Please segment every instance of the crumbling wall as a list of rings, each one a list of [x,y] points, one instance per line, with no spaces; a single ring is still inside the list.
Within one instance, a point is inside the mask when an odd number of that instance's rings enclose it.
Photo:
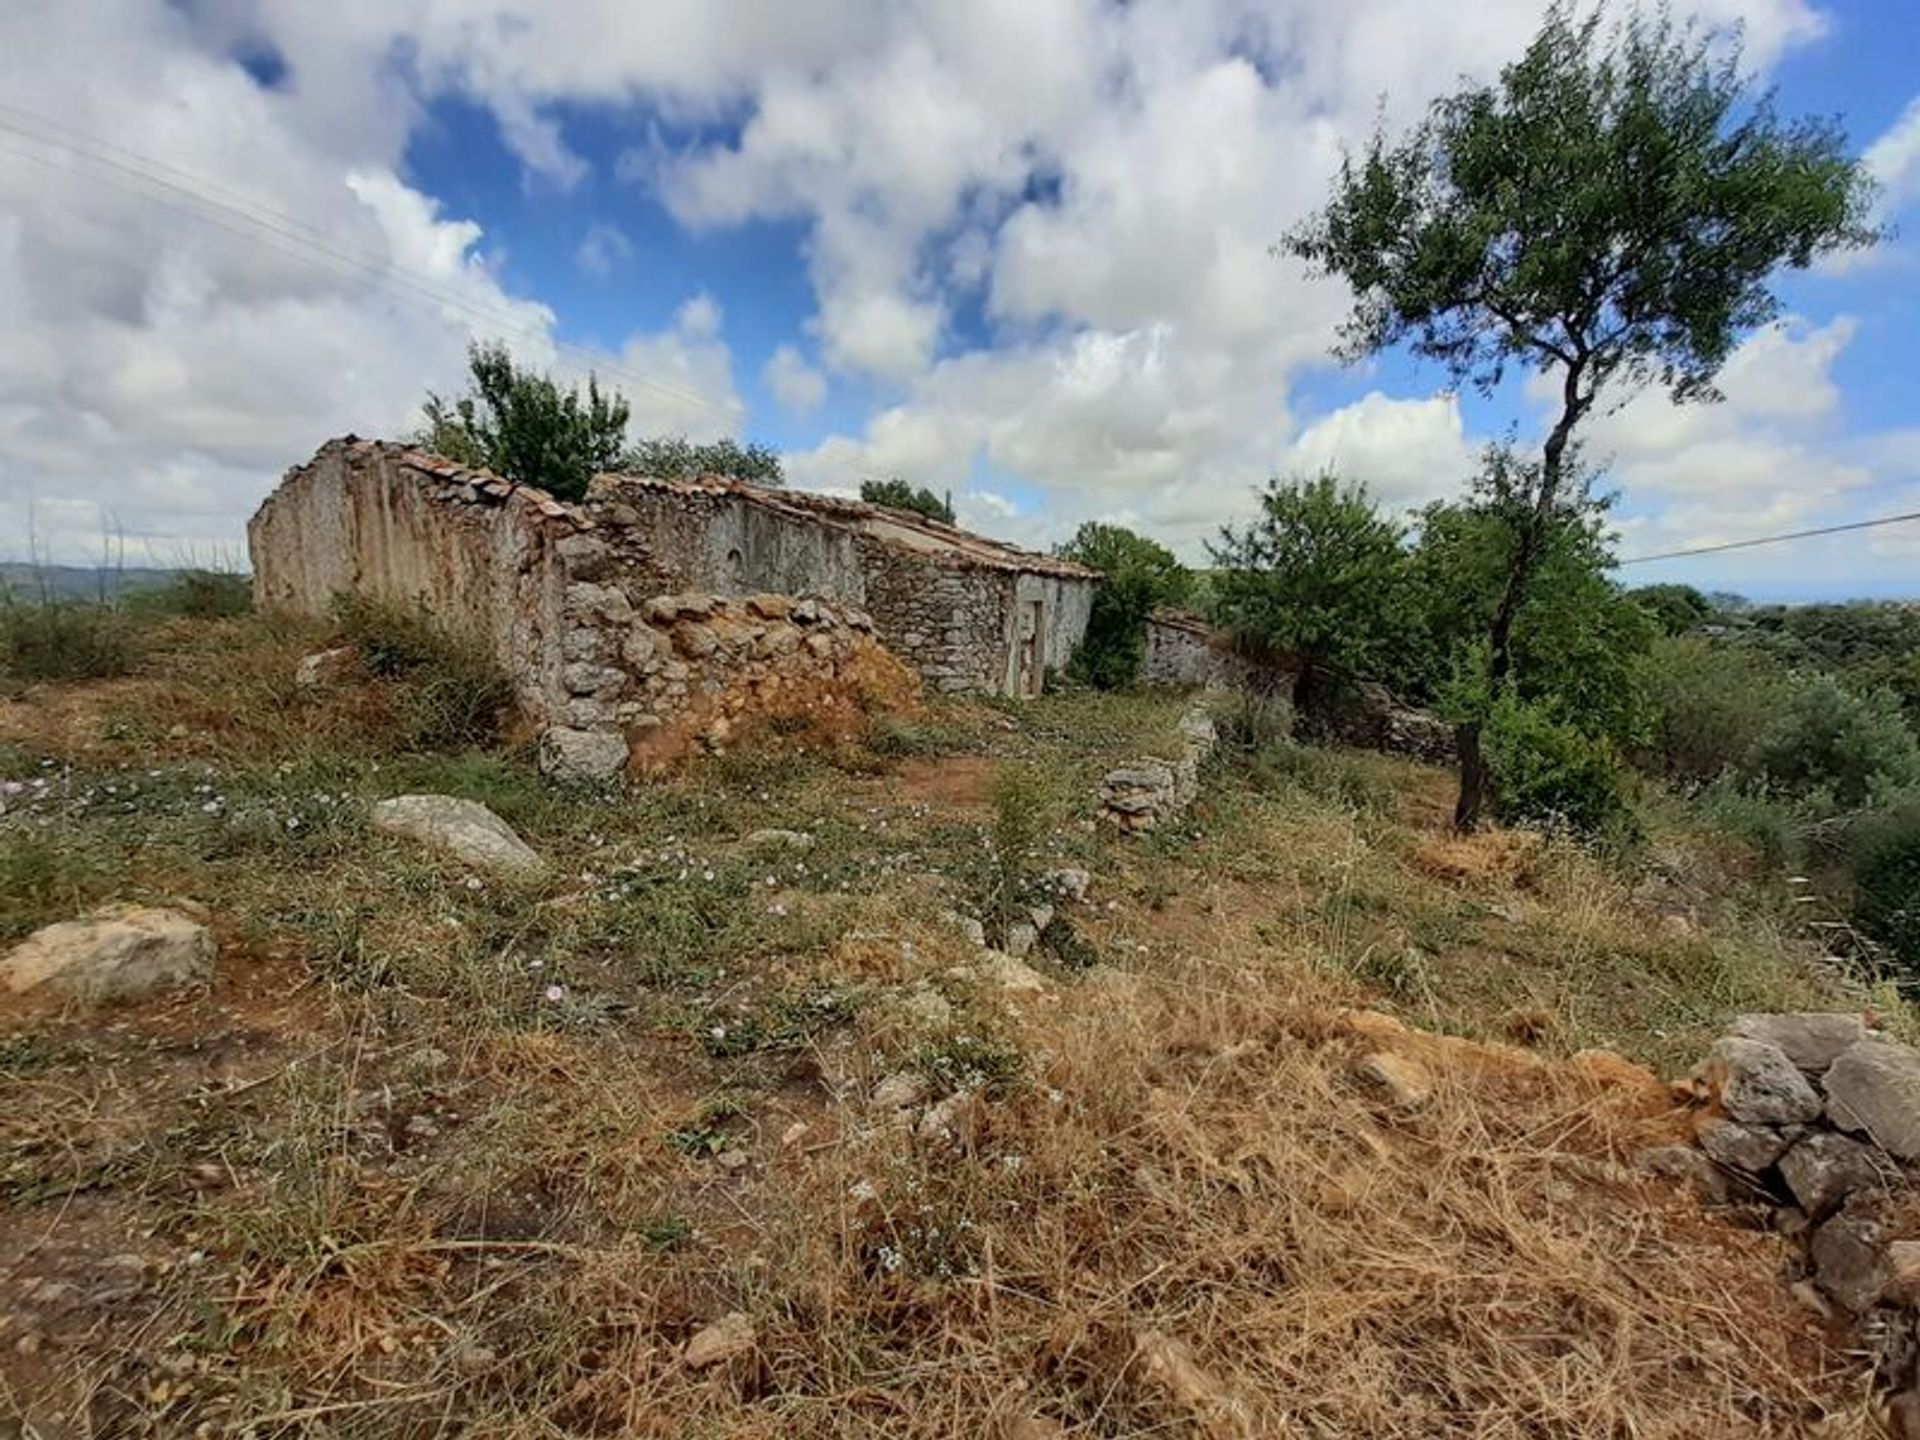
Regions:
[[[307,465],[294,468],[254,515],[247,530],[256,605],[322,617],[339,594],[355,594],[409,606],[419,604],[447,631],[467,635],[490,650],[507,671],[528,714],[540,721],[551,717],[564,663],[561,642],[564,579],[554,560],[557,550],[592,525],[550,496],[397,447],[347,438],[327,443]]]
[[[1253,658],[1233,648],[1228,636],[1198,617],[1174,612],[1159,612],[1148,619],[1142,677],[1147,684],[1175,688],[1240,690],[1252,693],[1290,697],[1296,677],[1294,668],[1276,661]]]

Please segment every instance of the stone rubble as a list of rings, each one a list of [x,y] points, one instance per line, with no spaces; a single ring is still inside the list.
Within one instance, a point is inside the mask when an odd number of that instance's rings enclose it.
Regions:
[[[1920,1208],[1914,1204],[1915,1161],[1920,1161],[1920,1051],[1872,1031],[1858,1014],[1741,1015],[1689,1078],[1688,1089],[1702,1110],[1695,1123],[1696,1147],[1663,1145],[1638,1156],[1642,1170],[1688,1183],[1707,1202],[1771,1206],[1771,1228],[1782,1235],[1802,1237],[1811,1299],[1856,1321],[1863,1346],[1876,1356],[1876,1380],[1900,1426],[1920,1440]]]
[[[1211,716],[1203,706],[1190,707],[1178,722],[1179,754],[1174,759],[1145,758],[1108,772],[1101,781],[1100,793],[1103,815],[1127,834],[1147,832],[1178,816],[1197,796],[1199,769],[1217,745],[1217,733]]]

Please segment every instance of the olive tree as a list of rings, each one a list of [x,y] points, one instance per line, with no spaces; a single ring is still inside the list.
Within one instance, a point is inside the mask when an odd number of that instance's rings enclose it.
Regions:
[[[1871,243],[1871,182],[1832,120],[1779,118],[1769,95],[1752,93],[1739,67],[1738,39],[1635,13],[1616,26],[1556,4],[1523,55],[1492,80],[1435,101],[1423,122],[1398,139],[1377,131],[1363,153],[1345,157],[1328,204],[1276,247],[1350,283],[1356,302],[1342,334],[1347,359],[1399,345],[1445,366],[1452,380],[1491,391],[1513,365],[1551,376],[1556,401],[1528,511],[1486,639],[1488,694],[1503,690],[1514,666],[1512,633],[1558,510],[1578,429],[1604,397],[1656,385],[1677,402],[1715,400],[1714,379],[1742,336],[1779,311],[1768,280],[1780,267],[1805,267],[1823,254]],[[1476,719],[1459,726],[1461,783],[1455,823],[1472,829],[1482,812],[1487,782]]]

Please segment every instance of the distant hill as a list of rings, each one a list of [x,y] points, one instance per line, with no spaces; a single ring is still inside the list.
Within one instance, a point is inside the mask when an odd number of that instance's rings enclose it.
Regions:
[[[65,566],[0,561],[0,594],[31,600],[46,598],[69,599],[113,598],[130,592],[164,585],[180,572],[171,568]]]

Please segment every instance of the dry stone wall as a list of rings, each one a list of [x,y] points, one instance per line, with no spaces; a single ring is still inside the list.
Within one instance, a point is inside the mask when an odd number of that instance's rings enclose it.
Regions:
[[[1290,667],[1245,656],[1232,647],[1226,634],[1194,616],[1163,611],[1150,617],[1146,630],[1142,677],[1148,684],[1176,688],[1233,690],[1290,699],[1297,675]]]

